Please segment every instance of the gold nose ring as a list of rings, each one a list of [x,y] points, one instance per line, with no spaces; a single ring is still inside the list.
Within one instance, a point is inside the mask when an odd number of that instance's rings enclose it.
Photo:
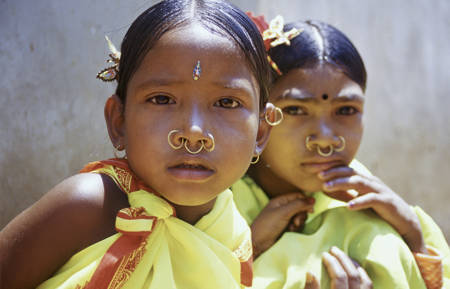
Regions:
[[[178,146],[173,144],[172,141],[172,135],[179,132],[179,130],[171,130],[168,135],[168,142],[171,147],[176,150],[177,150],[183,147],[184,144],[185,146],[186,140],[185,138],[181,138],[181,142]]]
[[[212,134],[208,133],[208,137],[210,138],[211,142],[212,143],[210,147],[207,147],[205,144],[205,140],[201,140],[203,146],[206,151],[210,152],[214,150],[215,148],[215,142],[214,138]]]
[[[339,147],[334,147],[334,151],[339,152],[344,150],[346,145],[346,142],[344,137],[342,136],[338,136],[338,138],[339,138],[341,142],[341,146]]]
[[[319,155],[326,157],[330,156],[333,152],[333,150],[334,150],[332,145],[329,145],[329,151],[328,153],[324,153],[321,149],[320,146],[317,146],[317,151]]]
[[[200,142],[201,144],[200,148],[196,151],[194,151],[190,150],[187,144],[189,143],[188,139],[187,141],[184,141],[184,146],[186,150],[187,151],[191,154],[196,154],[200,153],[200,151],[204,148],[204,144],[203,141]]]

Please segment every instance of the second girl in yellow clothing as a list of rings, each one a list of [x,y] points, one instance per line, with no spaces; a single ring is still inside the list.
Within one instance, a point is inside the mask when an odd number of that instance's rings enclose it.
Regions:
[[[323,273],[321,257],[330,260],[329,254],[323,254],[335,245],[355,259],[367,270],[375,288],[425,288],[422,275],[429,288],[439,288],[442,275],[439,257],[433,256],[434,250],[426,244],[439,249],[444,259],[445,276],[449,276],[449,249],[438,227],[419,209],[413,210],[396,194],[354,159],[362,137],[363,127],[362,119],[365,99],[366,73],[363,61],[354,46],[344,34],[330,25],[317,21],[296,22],[284,25],[282,18],[276,18],[269,26],[263,28],[271,64],[277,77],[270,94],[270,100],[283,111],[284,121],[273,129],[268,145],[259,162],[249,170],[249,176],[232,187],[238,207],[252,227],[254,242],[257,250],[261,254],[255,262],[254,288],[303,288],[306,281],[306,272],[311,271],[320,279],[322,288],[333,287],[327,275]],[[430,274],[429,268],[434,268],[437,278]],[[415,259],[419,263],[422,274],[416,264]],[[426,234],[422,235],[421,224]],[[351,289],[352,278],[348,279]]]

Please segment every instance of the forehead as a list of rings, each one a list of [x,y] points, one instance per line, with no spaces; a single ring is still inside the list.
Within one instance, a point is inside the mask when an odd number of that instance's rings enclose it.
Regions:
[[[135,74],[138,79],[142,73],[144,78],[152,76],[159,77],[170,77],[182,79],[188,78],[192,78],[192,70],[199,60],[200,61],[202,73],[201,79],[212,78],[220,79],[235,78],[240,78],[250,80],[254,78],[252,73],[248,66],[244,55],[240,48],[229,38],[210,31],[205,28],[200,24],[193,23],[188,25],[177,28],[167,32],[157,41],[144,58]]]
[[[362,98],[364,94],[360,86],[352,80],[340,69],[330,64],[319,64],[309,68],[303,68],[293,69],[277,80],[271,91],[271,100],[278,100],[280,97],[287,96],[298,93],[305,94],[312,97],[322,97],[322,95],[326,94],[333,98],[344,94],[349,95],[357,95]]]

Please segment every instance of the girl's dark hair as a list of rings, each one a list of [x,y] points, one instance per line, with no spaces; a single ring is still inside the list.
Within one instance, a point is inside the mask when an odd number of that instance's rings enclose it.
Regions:
[[[268,86],[270,82],[271,73],[267,61],[264,45],[258,29],[245,13],[226,1],[214,0],[164,0],[151,7],[144,12],[132,23],[123,40],[121,47],[121,56],[119,66],[118,82],[116,93],[124,104],[125,102],[128,82],[139,66],[146,54],[156,43],[163,34],[175,28],[195,22],[200,24],[210,31],[229,38],[237,44],[244,54],[248,64],[259,85],[260,91],[260,107],[263,108],[268,98]]]
[[[299,36],[292,39],[290,46],[285,45],[281,45],[271,48],[268,53],[283,74],[285,74],[292,69],[311,67],[319,63],[329,63],[336,66],[344,72],[350,79],[355,81],[365,92],[367,76],[363,60],[355,47],[349,39],[338,29],[324,22],[307,20],[309,21],[289,23],[284,26],[284,31],[288,31],[294,28],[303,29]]]

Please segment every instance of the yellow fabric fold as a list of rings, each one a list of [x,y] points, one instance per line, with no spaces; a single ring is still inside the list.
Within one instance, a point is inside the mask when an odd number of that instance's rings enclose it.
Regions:
[[[126,258],[126,262],[122,262],[107,288],[139,289],[168,288],[241,288],[240,282],[241,276],[241,257],[233,252],[246,243],[251,244],[249,227],[238,212],[234,204],[231,191],[227,190],[218,195],[214,207],[193,226],[175,217],[172,206],[165,200],[145,190],[128,192],[128,199],[132,210],[127,211],[121,210],[122,214],[122,220],[116,221],[116,227],[127,234],[132,234],[137,231],[147,230],[147,234],[136,250]],[[91,279],[108,250],[125,234],[118,233],[108,238],[92,245],[76,254],[51,278],[39,286],[38,289],[68,288],[77,289],[87,288]],[[120,184],[121,188],[132,188],[133,184],[120,181],[129,178],[123,175],[119,176],[113,166],[108,165],[93,172],[107,174]],[[138,218],[136,224],[128,218]]]
[[[337,246],[363,266],[373,281],[374,288],[407,288],[422,289],[426,288],[412,253],[396,231],[371,210],[351,211],[346,208],[346,203],[330,198],[322,192],[317,192],[312,194],[315,199],[314,213],[308,215],[303,231],[299,233],[285,232],[278,241],[268,250],[259,256],[254,262],[254,273],[253,288],[304,288],[307,271],[312,272],[320,281],[322,289],[330,288],[330,280],[321,260],[322,253],[329,250],[333,246]],[[250,225],[268,202],[268,198],[260,187],[250,177],[244,177],[231,187],[237,207]],[[420,219],[426,243],[444,253],[444,273],[446,277],[444,283],[448,282],[448,246],[438,227],[423,211],[416,207],[415,211]],[[367,171],[360,163],[354,160],[350,166]]]

